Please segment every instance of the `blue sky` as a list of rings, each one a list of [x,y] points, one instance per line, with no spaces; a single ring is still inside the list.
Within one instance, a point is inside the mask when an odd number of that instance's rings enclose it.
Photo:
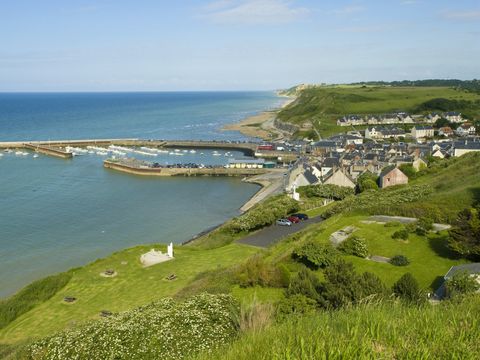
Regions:
[[[0,0],[0,91],[149,91],[188,90],[247,90],[284,88],[300,83],[338,83],[371,80],[391,80],[437,78],[480,78],[480,1],[460,0],[455,1],[433,0],[334,1],[292,0],[135,0]]]

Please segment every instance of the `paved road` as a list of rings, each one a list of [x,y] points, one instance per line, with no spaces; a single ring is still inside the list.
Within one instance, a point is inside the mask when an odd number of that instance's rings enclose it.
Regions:
[[[267,247],[272,244],[291,234],[295,233],[299,231],[312,224],[321,222],[324,219],[319,216],[290,226],[283,226],[273,225],[269,227],[263,229],[238,241],[240,243],[261,247]]]

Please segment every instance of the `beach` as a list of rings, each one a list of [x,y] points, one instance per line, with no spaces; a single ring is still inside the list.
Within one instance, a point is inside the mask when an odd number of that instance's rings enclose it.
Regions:
[[[254,115],[245,118],[238,122],[226,125],[220,130],[229,131],[237,131],[246,136],[259,138],[266,141],[279,140],[285,139],[289,134],[275,126],[275,120],[279,111],[287,106],[296,100],[296,97],[281,96],[286,98],[286,100],[279,109],[268,111],[264,111]]]

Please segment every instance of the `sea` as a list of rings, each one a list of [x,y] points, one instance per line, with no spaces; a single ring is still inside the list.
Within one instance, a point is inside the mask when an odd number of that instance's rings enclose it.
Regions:
[[[36,279],[74,267],[80,266],[118,250],[140,244],[159,243],[180,243],[239,214],[239,208],[258,191],[259,186],[242,182],[239,178],[204,177],[192,178],[156,178],[140,177],[116,172],[102,168],[104,156],[93,153],[64,160],[29,152],[25,155],[2,152],[0,156],[0,298],[9,296]],[[273,92],[150,92],[146,93],[0,93],[0,141],[10,141],[121,138],[250,141],[238,132],[221,130],[223,126],[262,111],[279,107],[285,101]],[[239,152],[201,150],[185,152],[179,149],[176,154],[160,154],[151,160],[165,164],[187,163],[226,164],[228,159],[245,156]]]

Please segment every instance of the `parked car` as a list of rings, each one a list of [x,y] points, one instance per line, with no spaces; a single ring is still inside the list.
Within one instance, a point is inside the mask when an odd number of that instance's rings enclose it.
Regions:
[[[276,221],[276,225],[285,226],[291,226],[292,224],[292,222],[287,219],[279,219]]]
[[[287,219],[288,220],[292,223],[298,223],[300,222],[300,218],[299,218],[295,216],[291,216],[287,217]]]
[[[298,218],[301,220],[308,220],[308,218],[309,218],[307,214],[299,213],[294,214],[290,215]]]

